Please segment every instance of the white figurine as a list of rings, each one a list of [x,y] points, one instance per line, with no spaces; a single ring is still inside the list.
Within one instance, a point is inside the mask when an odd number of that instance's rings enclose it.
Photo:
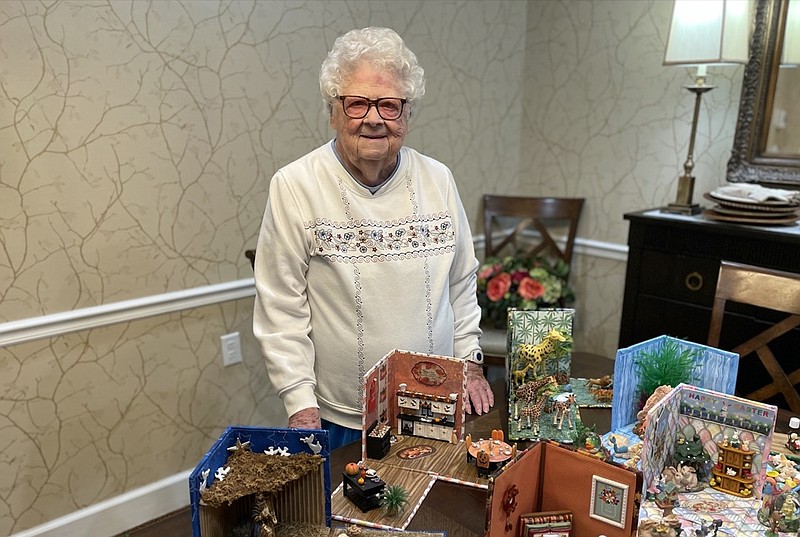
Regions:
[[[322,449],[321,443],[315,439],[315,436],[312,432],[309,436],[300,438],[300,441],[306,444],[312,451],[316,456],[320,453]]]
[[[224,481],[225,478],[230,471],[230,467],[222,467],[218,468],[215,474],[215,479],[219,480],[220,481]]]

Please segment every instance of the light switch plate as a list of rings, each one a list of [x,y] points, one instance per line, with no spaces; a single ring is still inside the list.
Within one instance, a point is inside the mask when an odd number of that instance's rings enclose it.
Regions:
[[[230,366],[242,362],[242,358],[240,336],[239,331],[220,336],[222,356],[224,366]]]

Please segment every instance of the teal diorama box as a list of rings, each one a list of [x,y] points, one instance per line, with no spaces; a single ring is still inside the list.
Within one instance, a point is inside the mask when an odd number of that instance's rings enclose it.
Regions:
[[[329,527],[331,517],[330,494],[329,446],[327,431],[239,426],[231,426],[226,429],[190,474],[189,485],[193,537],[223,537],[231,534],[232,529],[243,521],[252,518],[256,492],[269,492],[272,496],[275,514],[279,523],[300,522]],[[276,466],[287,466],[292,456],[297,454],[318,455],[322,460],[303,475],[298,475],[296,479],[281,483],[279,490],[271,491],[252,490],[242,486],[243,495],[217,507],[206,506],[200,497],[203,491],[214,486],[215,481],[248,479],[247,475],[236,475],[237,471],[229,470],[229,457],[243,445],[255,454],[270,453]]]
[[[637,411],[639,376],[636,360],[644,353],[658,351],[668,342],[676,342],[679,350],[687,350],[697,351],[695,377],[691,384],[695,386],[728,394],[734,394],[740,355],[711,347],[667,336],[660,336],[617,351],[614,369],[614,377],[611,425],[612,432],[620,430],[636,422]]]

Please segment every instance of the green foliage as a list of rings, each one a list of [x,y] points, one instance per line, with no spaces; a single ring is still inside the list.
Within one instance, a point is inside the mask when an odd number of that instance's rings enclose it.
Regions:
[[[638,392],[641,396],[646,397],[652,394],[658,386],[667,385],[674,387],[681,383],[692,384],[698,364],[697,359],[701,354],[701,350],[697,348],[689,348],[681,349],[677,341],[670,339],[665,339],[662,346],[657,349],[649,349],[641,352],[634,360],[639,376]]]
[[[401,485],[387,485],[384,489],[381,498],[381,505],[385,512],[390,515],[395,515],[402,511],[406,506],[408,502],[408,492]]]
[[[675,452],[673,458],[673,466],[681,465],[694,467],[699,478],[705,478],[705,465],[710,461],[710,457],[703,447],[701,439],[696,433],[691,440],[686,440],[680,436],[675,447]]]
[[[584,446],[586,441],[587,437],[594,433],[596,428],[596,423],[589,426],[586,425],[579,420],[575,420],[575,429],[571,433],[573,443],[577,446]]]

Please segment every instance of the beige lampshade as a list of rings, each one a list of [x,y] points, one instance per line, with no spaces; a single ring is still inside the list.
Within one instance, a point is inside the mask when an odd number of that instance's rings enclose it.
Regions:
[[[747,63],[748,59],[749,42],[753,19],[753,0],[675,0],[664,61],[664,65],[691,65],[741,63]]]
[[[789,3],[783,40],[781,60],[782,65],[800,66],[800,0],[791,0]]]

